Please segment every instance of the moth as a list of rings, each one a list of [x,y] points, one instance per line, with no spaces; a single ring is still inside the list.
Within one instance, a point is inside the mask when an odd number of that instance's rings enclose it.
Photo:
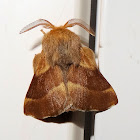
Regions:
[[[34,117],[38,119],[44,119],[50,117],[55,117],[65,112],[72,111],[104,111],[108,109],[112,106],[117,104],[118,100],[115,92],[111,86],[103,76],[100,72],[96,64],[95,59],[94,52],[90,48],[86,47],[82,47],[79,36],[74,33],[66,28],[78,25],[94,36],[95,34],[94,32],[86,23],[79,19],[72,19],[67,22],[64,26],[57,27],[52,24],[48,21],[43,19],[39,19],[23,28],[20,33],[28,31],[40,25],[43,25],[43,27],[51,30],[47,33],[41,30],[44,35],[42,42],[42,50],[40,54],[35,55],[33,62],[34,74],[33,78],[29,87],[24,103],[24,111],[25,115],[29,115]]]

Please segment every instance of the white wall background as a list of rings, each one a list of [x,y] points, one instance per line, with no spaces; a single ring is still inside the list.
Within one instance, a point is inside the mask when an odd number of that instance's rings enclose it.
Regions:
[[[25,34],[19,35],[21,28],[35,20],[41,18],[46,19],[56,25],[61,25],[71,18],[80,18],[89,23],[90,0],[34,0],[26,0],[22,1],[14,0],[2,0],[0,3],[0,35],[1,41],[0,50],[0,111],[1,109],[0,118],[0,139],[9,140],[9,139],[20,140],[47,140],[45,139],[54,140],[58,139],[65,140],[83,140],[83,129],[73,124],[69,123],[64,124],[44,123],[33,118],[24,116],[23,109],[24,98],[33,75],[32,65],[32,61],[35,54],[40,52],[41,46],[31,51],[30,50],[34,45],[42,36],[42,34],[39,27]],[[140,43],[139,39],[140,27],[140,15],[139,17],[140,9],[139,10],[140,0],[98,0],[98,3],[102,1],[101,20],[101,24],[98,25],[97,42],[97,47],[101,45],[99,58],[100,60],[100,68],[102,72],[115,89],[119,99],[119,104],[111,109],[102,113],[96,114],[95,131],[95,139],[98,140],[132,140],[130,139],[139,140],[140,138],[139,128],[140,122],[140,85],[139,87],[140,79]],[[88,39],[88,34],[87,34],[78,28],[74,28],[74,31],[81,34]]]
[[[140,7],[139,9],[140,1],[138,0],[99,0],[100,4],[101,18],[100,16],[101,22],[100,27],[100,37],[98,37],[97,47],[100,46],[102,47],[99,49],[100,53],[99,57],[100,63],[100,67],[101,71],[111,84],[114,88],[118,96],[119,101],[118,105],[107,111],[100,113],[96,115],[95,126],[95,140],[140,140]]]
[[[19,31],[26,25],[40,18],[47,19],[55,25],[62,25],[68,20],[72,18],[80,18],[89,23],[90,4],[90,0],[85,1],[83,0],[20,0],[0,0],[0,39],[1,43],[0,48],[0,85],[0,140],[39,140],[54,140],[58,139],[65,140],[75,140],[83,138],[83,129],[71,123],[62,124],[46,123],[37,120],[30,117],[26,117],[23,113],[23,107],[24,99],[33,75],[32,62],[34,55],[40,52],[41,48],[40,46],[32,51],[30,50],[43,35],[40,31],[41,28],[39,27],[25,34],[19,35]],[[79,28],[75,28],[76,33],[80,32]],[[85,35],[88,37],[88,34]]]

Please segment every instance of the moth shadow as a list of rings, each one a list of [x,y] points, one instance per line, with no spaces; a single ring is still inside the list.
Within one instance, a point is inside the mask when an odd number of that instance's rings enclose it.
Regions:
[[[31,48],[29,49],[32,50],[33,50],[38,47],[41,46],[42,42],[42,37],[39,38],[33,43]]]
[[[66,112],[56,117],[51,117],[44,119],[40,120],[47,123],[51,122],[49,123],[59,123],[57,124],[65,123],[69,123],[67,122],[72,123],[73,123],[78,126],[82,128],[84,127],[85,113],[83,112],[78,111],[74,112]]]

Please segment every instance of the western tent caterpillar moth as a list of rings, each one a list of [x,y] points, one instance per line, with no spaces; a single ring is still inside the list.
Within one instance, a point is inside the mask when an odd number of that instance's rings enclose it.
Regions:
[[[23,28],[20,33],[22,33],[41,25],[45,28],[51,29],[51,32],[46,33],[42,30],[44,36],[42,42],[42,50],[40,54],[35,55],[33,62],[34,74],[33,78],[25,98],[24,107],[24,112],[26,115],[30,115],[38,119],[44,119],[50,117],[54,117],[63,113],[63,112],[74,111],[103,111],[108,109],[112,106],[117,104],[118,100],[114,90],[100,72],[97,67],[94,56],[94,52],[90,49],[86,47],[82,47],[79,36],[66,28],[71,27],[78,25],[94,36],[94,32],[87,24],[82,21],[78,19],[72,19],[67,22],[64,26],[57,27],[52,24],[48,21],[43,19],[39,19]]]

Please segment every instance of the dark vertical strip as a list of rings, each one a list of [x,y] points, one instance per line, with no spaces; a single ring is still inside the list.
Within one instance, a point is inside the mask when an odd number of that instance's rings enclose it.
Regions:
[[[91,8],[90,21],[90,26],[95,32],[96,33],[95,29],[96,31],[96,20],[97,6],[97,0],[91,0]],[[89,48],[91,48],[94,52],[95,50],[95,37],[90,35],[89,40]]]
[[[84,140],[90,140],[90,138],[93,134],[94,136],[94,128],[95,116],[95,112],[86,112],[85,114],[85,118],[84,133]],[[91,9],[90,20],[90,24],[91,28],[95,30],[96,28],[96,18],[97,4],[97,0],[91,0]],[[94,52],[95,50],[95,37],[94,37],[90,35],[89,40],[89,46]]]

